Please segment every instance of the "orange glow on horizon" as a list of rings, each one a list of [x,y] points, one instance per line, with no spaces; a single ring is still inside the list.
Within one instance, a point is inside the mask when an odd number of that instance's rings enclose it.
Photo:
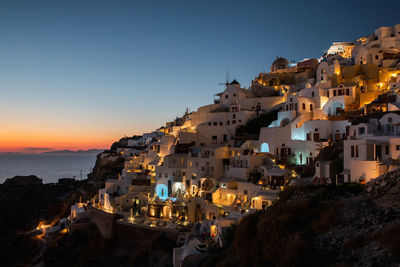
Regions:
[[[122,136],[114,137],[116,136],[102,136],[98,135],[80,136],[66,136],[62,134],[56,135],[30,135],[14,134],[5,135],[0,132],[0,153],[9,152],[15,152],[38,153],[57,150],[77,150],[100,149],[109,149],[113,142],[118,141]]]
[[[117,141],[125,135],[131,136],[150,131],[157,128],[158,123],[152,120],[138,121],[127,121],[111,114],[98,116],[98,114],[84,113],[75,114],[55,112],[47,112],[45,113],[40,110],[34,110],[31,112],[23,112],[16,110],[7,116],[0,117],[0,152],[20,152],[35,153],[56,150],[76,150],[99,149],[109,149],[113,142]],[[135,125],[141,125],[136,128]]]

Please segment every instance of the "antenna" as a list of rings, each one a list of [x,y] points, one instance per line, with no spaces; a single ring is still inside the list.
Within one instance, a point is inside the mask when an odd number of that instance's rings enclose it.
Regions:
[[[218,83],[218,85],[225,85],[225,86],[229,85],[230,79],[230,75],[229,71],[227,71],[225,77],[225,83]]]
[[[230,75],[229,71],[227,71],[225,77],[226,85],[228,85],[230,81]]]

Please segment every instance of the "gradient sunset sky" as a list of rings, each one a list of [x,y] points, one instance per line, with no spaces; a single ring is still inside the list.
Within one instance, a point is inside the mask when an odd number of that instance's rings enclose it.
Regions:
[[[399,13],[400,7],[399,1],[250,1],[84,1],[22,1],[0,1],[0,151],[30,151],[56,149],[73,149],[106,148],[114,141],[125,135],[132,135],[155,129],[185,112],[187,106],[192,111],[203,105],[211,103],[214,94],[224,89],[217,83],[224,82],[227,71],[244,86],[249,86],[250,81],[260,72],[269,69],[276,55],[297,61],[305,58],[318,57],[335,41],[352,41],[364,35],[370,35],[378,26],[392,26],[400,21]]]

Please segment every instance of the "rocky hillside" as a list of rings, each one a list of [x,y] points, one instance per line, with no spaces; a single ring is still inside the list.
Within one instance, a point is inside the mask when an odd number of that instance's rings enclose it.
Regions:
[[[233,229],[231,237],[232,241],[230,246],[222,250],[217,250],[204,262],[202,266],[259,266],[263,265],[276,266],[344,266],[352,265],[359,266],[398,266],[400,262],[400,170],[395,170],[384,175],[364,186],[358,185],[328,186],[312,186],[292,187],[282,192],[277,203],[266,211],[258,213],[245,217],[238,226]]]
[[[110,153],[111,157],[107,158],[102,158],[100,153],[97,157],[94,167],[92,171],[88,176],[89,181],[93,182],[94,188],[100,188],[104,187],[104,184],[107,179],[116,179],[122,171],[124,167],[124,159],[118,156],[111,156],[113,155],[118,155],[115,153],[110,151],[106,151],[102,153]]]
[[[1,266],[23,266],[28,264],[40,253],[43,243],[30,232],[38,226],[39,222],[43,221],[46,225],[58,221],[69,214],[70,210],[70,205],[79,199],[79,197],[84,195],[85,182],[71,179],[60,179],[60,182],[56,184],[42,184],[42,180],[34,176],[19,176],[5,180],[5,184],[0,184],[0,208],[1,212],[0,221],[0,255],[2,255]]]

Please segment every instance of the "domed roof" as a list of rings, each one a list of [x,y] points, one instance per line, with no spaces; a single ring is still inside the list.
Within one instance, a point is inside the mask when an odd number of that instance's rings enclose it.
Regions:
[[[271,71],[275,71],[279,69],[283,69],[287,68],[290,62],[286,58],[278,57],[277,58],[273,63],[271,67]]]

